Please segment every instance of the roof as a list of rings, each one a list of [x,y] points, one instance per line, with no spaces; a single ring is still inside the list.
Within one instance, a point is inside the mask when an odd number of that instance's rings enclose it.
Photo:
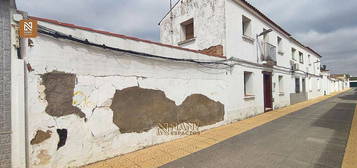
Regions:
[[[235,0],[233,1],[238,1],[243,3],[244,4],[250,9],[251,9],[271,24],[277,28],[277,29],[285,34],[294,41],[303,47],[320,57],[322,57],[321,55],[309,47],[308,47],[304,45],[300,42],[294,38],[293,39],[292,35],[285,30],[279,25],[273,21],[269,18],[263,13],[255,7],[245,0]],[[159,23],[159,26],[161,23],[168,15],[172,10],[172,9],[176,7],[177,5],[181,0],[179,0],[167,13],[161,20]]]
[[[124,35],[110,32],[99,30],[94,29],[86,27],[80,26],[73,24],[68,23],[60,22],[56,20],[31,16],[28,16],[32,19],[39,21],[47,22],[50,23],[66,27],[74,28],[83,30],[93,32],[102,34],[116,37],[124,39],[132,40],[146,43],[151,44],[153,44],[165,47],[173,48],[177,49],[206,55],[216,57],[222,58],[226,58],[225,56],[212,54],[207,53],[197,50],[190,49],[161,43],[147,40],[129,36]]]

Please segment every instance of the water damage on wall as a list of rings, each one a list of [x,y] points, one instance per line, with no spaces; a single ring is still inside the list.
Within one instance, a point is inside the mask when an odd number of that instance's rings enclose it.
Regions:
[[[224,106],[222,103],[214,101],[203,95],[199,94],[193,94],[185,99],[183,103],[179,106],[178,107],[177,111],[178,121],[180,123],[187,122],[185,123],[190,122],[199,123],[198,127],[199,126],[204,126],[211,125],[224,120]]]
[[[68,115],[75,114],[83,119],[86,115],[78,108],[72,105],[73,99],[73,94],[75,86],[76,80],[76,75],[62,72],[52,72],[41,75],[42,83],[45,87],[45,93],[48,104],[45,111],[48,114],[55,117],[60,117]]]
[[[32,145],[39,144],[48,139],[51,137],[52,131],[48,130],[46,132],[41,130],[38,130],[36,133],[35,137],[30,141],[31,146]]]
[[[121,90],[117,90],[114,96],[112,104],[110,107],[113,111],[113,121],[119,128],[121,133],[128,133],[135,132],[139,133],[147,131],[158,125],[158,123],[175,123],[194,122],[199,123],[199,126],[205,126],[213,124],[224,120],[224,106],[222,103],[214,101],[203,95],[199,94],[195,94],[188,97],[185,100],[180,106],[176,106],[175,102],[166,97],[165,93],[159,90],[145,89],[138,87],[131,87]]]

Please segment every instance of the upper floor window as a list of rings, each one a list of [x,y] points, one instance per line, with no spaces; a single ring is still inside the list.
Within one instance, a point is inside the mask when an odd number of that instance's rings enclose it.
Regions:
[[[278,53],[283,54],[283,42],[281,37],[277,37],[278,52]]]
[[[308,63],[311,67],[311,55],[308,55]]]
[[[184,40],[189,40],[194,38],[194,21],[195,20],[191,19],[190,20],[183,22],[181,25],[183,32],[184,36]]]
[[[243,35],[246,36],[251,37],[252,35],[251,20],[248,18],[244,16],[242,16],[242,23]]]
[[[303,54],[302,52],[299,52],[299,62],[303,64],[304,63],[304,59]]]
[[[296,53],[296,49],[293,48],[291,49],[292,53],[292,59],[295,60],[297,59],[295,57]]]
[[[269,33],[265,33],[263,36],[264,43],[265,42],[269,43]],[[268,29],[263,29],[263,32],[266,32],[267,30]]]

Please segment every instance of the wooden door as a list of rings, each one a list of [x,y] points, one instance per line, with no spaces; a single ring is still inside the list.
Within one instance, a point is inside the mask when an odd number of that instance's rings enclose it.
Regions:
[[[272,91],[272,74],[268,72],[263,72],[264,80],[263,79],[264,96],[264,108],[265,112],[273,110]]]

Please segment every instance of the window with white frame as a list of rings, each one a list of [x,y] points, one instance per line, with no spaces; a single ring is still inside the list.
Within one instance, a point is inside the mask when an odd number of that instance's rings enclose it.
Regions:
[[[304,62],[304,57],[302,52],[299,52],[299,62],[303,64]]]
[[[279,93],[284,93],[284,85],[283,76],[279,76],[278,79],[279,89]]]
[[[311,65],[311,55],[308,55],[308,63],[310,67]]]
[[[297,49],[293,48],[291,50],[292,55],[292,59],[295,60],[296,60],[295,55],[296,57],[296,50]]]
[[[249,17],[243,16],[242,17],[242,23],[243,35],[248,37],[252,37],[252,32],[251,19],[247,18]]]
[[[278,53],[283,54],[283,43],[282,38],[278,36],[277,38],[278,52]]]
[[[245,96],[252,96],[254,95],[253,90],[253,74],[254,73],[245,71],[244,74],[244,92]]]

